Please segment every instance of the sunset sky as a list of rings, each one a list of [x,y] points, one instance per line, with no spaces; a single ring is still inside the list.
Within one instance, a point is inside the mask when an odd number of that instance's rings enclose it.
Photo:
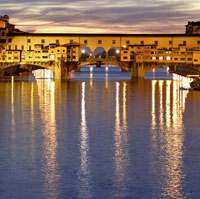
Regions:
[[[200,20],[200,0],[141,0],[82,0],[33,0],[0,0],[0,14],[3,15],[8,14],[11,18],[11,23],[16,24],[18,28],[24,31],[39,32],[68,32],[91,33],[95,32],[100,33],[178,33],[183,33],[185,30],[185,26],[189,20]]]

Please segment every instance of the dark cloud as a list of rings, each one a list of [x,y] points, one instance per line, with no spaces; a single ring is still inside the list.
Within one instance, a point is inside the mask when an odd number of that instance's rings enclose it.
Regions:
[[[31,31],[43,31],[48,30],[53,31],[55,26],[56,28],[55,32],[58,31],[95,32],[135,32],[139,33],[148,32],[184,32],[184,26],[188,20],[198,20],[200,8],[199,0],[192,1],[192,2],[185,0],[175,0],[171,1],[167,0],[142,0],[138,1],[132,0],[103,0],[99,1],[89,0],[59,0],[55,1],[49,0],[35,0],[34,2],[31,0],[1,0],[0,14],[7,14],[11,16],[12,22],[16,23],[21,29]]]

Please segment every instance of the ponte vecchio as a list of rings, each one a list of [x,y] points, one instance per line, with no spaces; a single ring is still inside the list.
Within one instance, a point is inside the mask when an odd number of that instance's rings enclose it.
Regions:
[[[20,75],[24,72],[30,72],[34,70],[44,68],[52,70],[55,79],[69,79],[71,71],[79,70],[82,65],[95,64],[99,66],[103,64],[112,65],[118,65],[125,71],[129,71],[132,75],[132,77],[142,77],[146,71],[152,70],[152,68],[163,66],[170,68],[172,72],[187,76],[193,76],[198,77],[200,72],[200,36],[199,32],[192,32],[192,26],[196,24],[188,23],[187,29],[186,33],[180,34],[88,34],[83,34],[77,33],[73,34],[49,33],[30,33],[21,31],[15,28],[15,26],[9,23],[9,16],[5,15],[0,18],[0,73],[1,77],[16,75]]]

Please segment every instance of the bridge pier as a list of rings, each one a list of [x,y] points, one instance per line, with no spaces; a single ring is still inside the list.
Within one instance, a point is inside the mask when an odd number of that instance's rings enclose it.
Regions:
[[[155,66],[152,64],[139,63],[133,62],[131,65],[131,77],[134,78],[144,78],[146,72],[152,71]]]

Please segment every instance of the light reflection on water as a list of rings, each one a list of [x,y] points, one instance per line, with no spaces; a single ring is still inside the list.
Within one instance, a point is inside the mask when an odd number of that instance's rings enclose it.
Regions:
[[[38,99],[39,107],[42,121],[42,130],[44,141],[44,169],[45,177],[44,188],[48,198],[51,199],[60,199],[58,190],[59,180],[58,168],[57,157],[57,133],[55,105],[55,82],[50,80],[45,81],[39,80],[38,80],[36,84],[37,84],[38,94]]]
[[[2,114],[0,118],[1,133],[0,148],[0,156],[1,160],[0,169],[1,180],[0,198],[48,198],[52,199],[63,198],[164,198],[198,198],[200,192],[194,187],[198,185],[198,180],[192,181],[200,167],[196,163],[196,171],[190,170],[190,164],[200,160],[197,155],[195,160],[187,156],[188,150],[195,146],[194,153],[200,150],[198,143],[200,139],[198,122],[194,122],[200,117],[196,104],[200,99],[200,93],[180,89],[183,83],[179,81],[140,80],[130,81],[96,81],[92,79],[87,81],[74,81],[66,83],[39,80],[35,82],[20,82],[0,83],[0,110]],[[195,137],[189,135],[192,131]],[[193,177],[188,176],[188,171]],[[193,120],[193,126],[189,125]]]
[[[182,169],[183,165],[183,151],[184,133],[184,129],[183,116],[185,109],[185,102],[187,97],[188,91],[184,91],[184,92],[180,90],[180,82],[164,81],[152,81],[152,133],[153,143],[157,143],[154,145],[154,149],[159,157],[163,164],[162,172],[165,177],[165,180],[162,186],[162,196],[168,198],[185,198],[183,192],[182,181],[184,177]],[[159,96],[159,106],[156,106],[155,99],[158,94]],[[157,114],[156,115],[157,108],[159,111],[159,120],[156,118]],[[163,99],[165,95],[165,101]]]

